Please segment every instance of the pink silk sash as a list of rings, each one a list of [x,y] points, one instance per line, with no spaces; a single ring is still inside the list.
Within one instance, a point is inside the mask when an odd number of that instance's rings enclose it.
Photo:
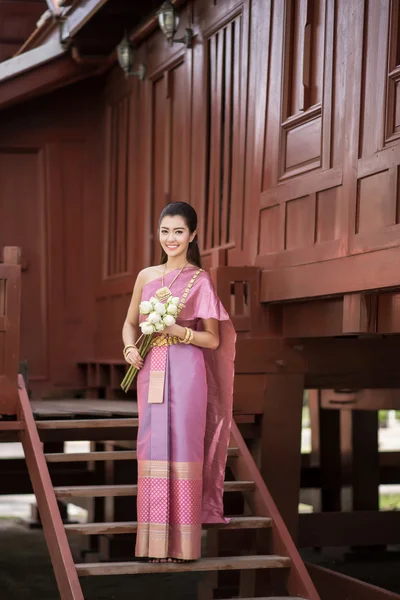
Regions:
[[[151,404],[158,404],[163,403],[165,378],[165,373],[167,362],[168,346],[156,346],[153,350],[151,357],[150,376],[148,402]],[[198,276],[203,270],[199,268],[193,276],[187,286],[180,300],[176,316],[176,319],[184,306],[187,298],[192,288],[194,283]]]

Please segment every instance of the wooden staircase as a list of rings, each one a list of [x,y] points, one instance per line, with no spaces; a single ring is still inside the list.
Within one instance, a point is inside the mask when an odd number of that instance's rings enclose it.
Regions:
[[[88,469],[88,485],[52,486],[49,471],[59,464],[75,463],[82,468],[82,463],[92,464],[131,461],[133,466],[136,459],[136,450],[91,451],[79,454],[66,454],[58,452],[43,454],[43,442],[77,440],[135,440],[138,418],[84,418],[39,420],[35,422],[23,380],[19,377],[19,421],[22,425],[21,438],[25,451],[28,468],[36,496],[43,527],[57,580],[61,600],[80,600],[84,598],[78,578],[99,575],[133,575],[163,573],[206,572],[198,586],[198,600],[210,600],[214,598],[298,598],[318,600],[318,595],[236,424],[232,428],[225,491],[226,502],[242,506],[242,514],[235,514],[228,525],[214,524],[205,526],[206,555],[198,561],[179,564],[143,562],[134,558],[134,547],[132,543],[132,559],[121,562],[83,562],[74,564],[67,537],[71,533],[87,536],[107,536],[134,535],[137,528],[136,521],[112,522],[94,522],[83,524],[63,524],[57,502],[78,498],[105,498],[132,497],[132,515],[134,511],[137,486],[131,483],[120,483],[113,485],[93,483]]]

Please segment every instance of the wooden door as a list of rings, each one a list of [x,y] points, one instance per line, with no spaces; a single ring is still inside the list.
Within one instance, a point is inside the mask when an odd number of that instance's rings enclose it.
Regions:
[[[22,250],[22,288],[21,343],[20,356],[21,360],[28,360],[30,379],[39,380],[48,379],[48,349],[46,321],[47,317],[46,260],[46,248],[43,189],[41,185],[43,168],[41,152],[34,148],[28,149],[0,150],[0,245],[20,246]]]

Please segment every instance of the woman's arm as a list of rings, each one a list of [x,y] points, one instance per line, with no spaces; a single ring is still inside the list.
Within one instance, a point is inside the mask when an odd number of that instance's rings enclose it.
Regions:
[[[125,347],[128,345],[134,345],[139,336],[139,306],[141,299],[144,282],[144,275],[142,270],[139,274],[136,280],[126,318],[123,326],[122,333],[123,342]],[[127,354],[126,358],[127,362],[139,368],[139,367],[143,366],[143,361],[139,354],[135,349],[131,349],[132,351]]]
[[[212,318],[208,319],[202,319],[204,331],[199,332],[195,331],[192,339],[191,344],[201,347],[212,349],[217,349],[219,345],[219,320]],[[177,324],[171,326],[166,328],[164,332],[171,335],[175,335],[183,339],[186,333],[185,328]]]

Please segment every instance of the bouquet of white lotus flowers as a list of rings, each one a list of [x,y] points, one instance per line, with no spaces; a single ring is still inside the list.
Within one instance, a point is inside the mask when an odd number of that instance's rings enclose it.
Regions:
[[[152,339],[154,333],[162,333],[165,328],[175,324],[176,320],[175,317],[178,312],[178,306],[180,301],[179,297],[170,297],[166,303],[161,303],[157,298],[153,297],[148,301],[142,301],[139,306],[139,312],[143,315],[147,315],[146,319],[139,324],[142,334],[135,344],[142,343],[138,349],[140,356],[144,359],[149,350]],[[128,370],[121,384],[122,389],[127,392],[138,372],[137,368],[131,365]]]

